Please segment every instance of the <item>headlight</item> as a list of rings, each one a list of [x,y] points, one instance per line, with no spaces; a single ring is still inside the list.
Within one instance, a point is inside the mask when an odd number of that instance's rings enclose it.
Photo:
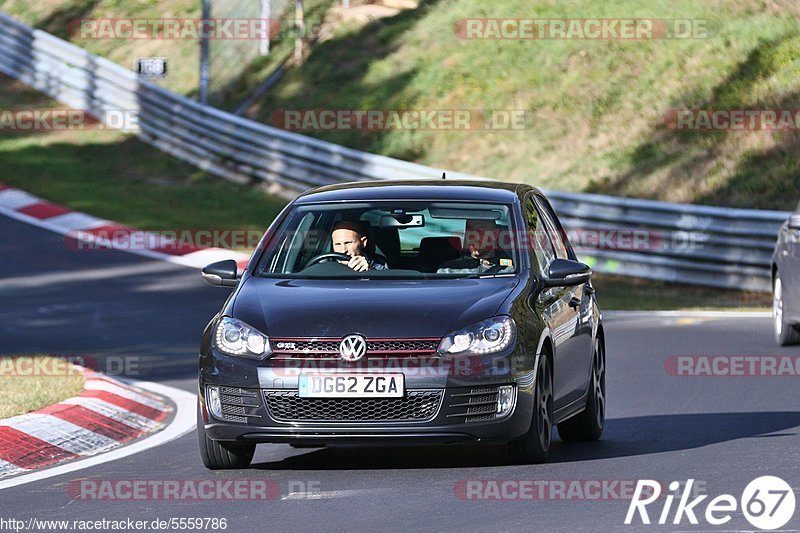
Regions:
[[[215,332],[215,345],[222,352],[229,355],[259,359],[263,359],[272,353],[268,337],[241,321],[230,317],[223,317],[217,324]]]
[[[457,355],[475,354],[476,355],[493,353],[503,350],[512,344],[516,335],[516,327],[512,318],[507,316],[497,316],[483,321],[458,331],[443,338],[437,351],[442,354]]]

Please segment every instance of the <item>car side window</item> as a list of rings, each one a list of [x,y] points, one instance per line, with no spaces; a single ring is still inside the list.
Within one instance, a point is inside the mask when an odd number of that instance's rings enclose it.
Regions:
[[[570,259],[570,255],[564,240],[560,226],[555,220],[555,216],[541,198],[537,197],[537,204],[547,227],[547,233],[553,245],[557,258],[564,259]]]
[[[526,203],[525,214],[528,230],[530,234],[532,248],[538,264],[540,273],[547,273],[549,265],[556,257],[555,251],[548,235],[543,217],[541,217],[532,197],[528,197]]]

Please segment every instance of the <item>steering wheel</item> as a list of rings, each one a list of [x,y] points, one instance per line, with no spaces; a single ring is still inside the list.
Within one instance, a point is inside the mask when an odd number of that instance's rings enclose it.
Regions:
[[[306,264],[304,268],[307,268],[318,263],[325,261],[331,261],[335,260],[338,261],[340,260],[349,261],[351,257],[344,253],[331,252],[318,255],[314,257]]]

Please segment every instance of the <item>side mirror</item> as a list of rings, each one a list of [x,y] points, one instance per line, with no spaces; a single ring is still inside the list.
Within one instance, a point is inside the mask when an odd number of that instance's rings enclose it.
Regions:
[[[800,229],[800,213],[794,213],[789,219],[788,223],[788,227],[791,229]]]
[[[211,285],[225,287],[236,287],[238,283],[237,274],[237,262],[234,260],[223,260],[206,266],[202,269],[201,274],[204,280]]]
[[[545,285],[550,286],[570,286],[579,285],[587,282],[591,279],[592,272],[589,266],[578,261],[563,259],[556,259],[551,262],[549,269],[548,276],[544,281]]]

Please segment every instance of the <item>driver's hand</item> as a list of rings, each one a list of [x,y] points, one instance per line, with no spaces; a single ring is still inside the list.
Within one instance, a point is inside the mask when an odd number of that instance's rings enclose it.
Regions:
[[[368,271],[369,267],[368,261],[365,256],[361,255],[357,255],[350,258],[346,265],[355,271],[359,272]]]

